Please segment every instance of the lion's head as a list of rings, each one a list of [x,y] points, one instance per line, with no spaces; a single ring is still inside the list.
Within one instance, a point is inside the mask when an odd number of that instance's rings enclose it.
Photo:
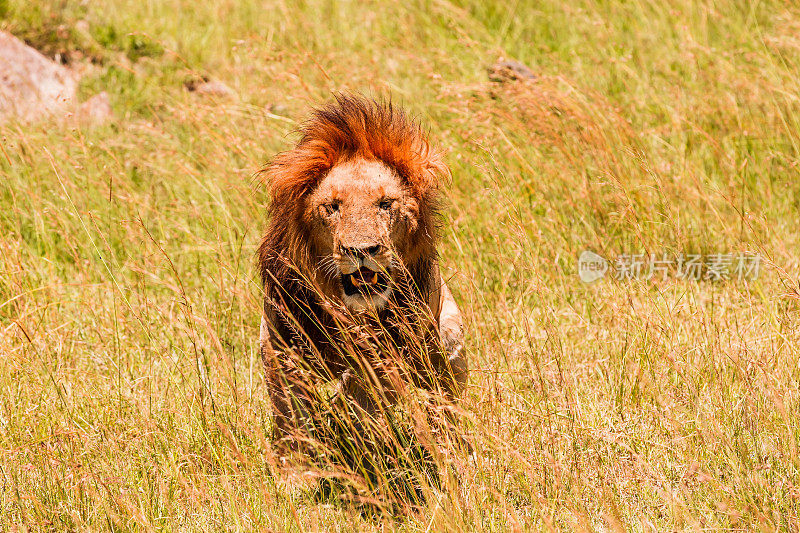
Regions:
[[[436,240],[435,211],[439,179],[449,172],[438,154],[431,149],[419,126],[391,105],[351,96],[338,96],[334,103],[317,110],[301,130],[301,139],[296,147],[277,156],[265,171],[272,199],[270,224],[260,250],[260,267],[265,281],[295,279],[286,269],[294,269],[318,287],[328,297],[339,300],[352,310],[379,309],[386,304],[397,281],[418,263],[434,258]]]

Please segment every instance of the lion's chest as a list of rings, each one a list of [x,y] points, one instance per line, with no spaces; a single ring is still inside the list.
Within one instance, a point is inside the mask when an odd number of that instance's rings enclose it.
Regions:
[[[410,312],[394,312],[384,312],[373,319],[353,320],[347,323],[328,316],[308,328],[309,333],[301,344],[295,346],[309,362],[332,378],[337,378],[348,369],[367,366],[376,370],[385,369],[393,366],[416,367],[429,358],[432,351],[436,349],[435,335],[431,324]]]

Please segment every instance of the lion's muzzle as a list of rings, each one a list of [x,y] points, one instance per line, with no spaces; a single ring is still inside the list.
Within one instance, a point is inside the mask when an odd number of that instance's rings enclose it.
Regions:
[[[390,290],[391,276],[389,269],[391,262],[391,258],[386,247],[377,245],[373,246],[349,247],[339,247],[339,253],[335,255],[341,275],[340,279],[345,301],[352,307],[360,307],[363,302],[383,303]]]

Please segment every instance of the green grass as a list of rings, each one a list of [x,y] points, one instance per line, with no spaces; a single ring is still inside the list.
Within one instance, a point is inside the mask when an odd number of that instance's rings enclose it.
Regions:
[[[424,121],[452,167],[441,256],[464,314],[473,373],[463,406],[476,460],[456,459],[460,483],[433,491],[424,509],[404,519],[385,517],[390,530],[797,530],[800,525],[800,321],[798,317],[798,213],[800,209],[800,9],[780,0],[695,2],[529,1],[434,0],[405,2],[161,1],[1,1],[0,26],[86,70],[80,94],[109,91],[116,119],[100,128],[65,123],[3,124],[0,137],[0,528],[98,530],[379,530],[381,522],[348,507],[318,501],[308,484],[279,474],[270,442],[269,406],[257,350],[260,295],[253,259],[268,200],[253,175],[271,155],[292,145],[292,132],[313,105],[328,101],[331,91],[352,90],[395,99]],[[577,278],[577,255],[587,248],[604,254],[754,252],[768,259],[754,282],[602,281],[587,286]],[[540,76],[533,84],[490,82],[485,69],[501,57],[523,60]],[[239,97],[217,100],[184,90],[184,81],[204,76],[225,81]]]

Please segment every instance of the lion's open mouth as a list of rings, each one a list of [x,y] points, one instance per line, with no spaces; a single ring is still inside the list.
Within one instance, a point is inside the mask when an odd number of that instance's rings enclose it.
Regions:
[[[346,296],[353,296],[357,294],[381,294],[387,289],[389,282],[389,276],[385,273],[381,272],[377,272],[365,267],[361,267],[360,269],[350,274],[342,275],[341,279],[344,292]]]

